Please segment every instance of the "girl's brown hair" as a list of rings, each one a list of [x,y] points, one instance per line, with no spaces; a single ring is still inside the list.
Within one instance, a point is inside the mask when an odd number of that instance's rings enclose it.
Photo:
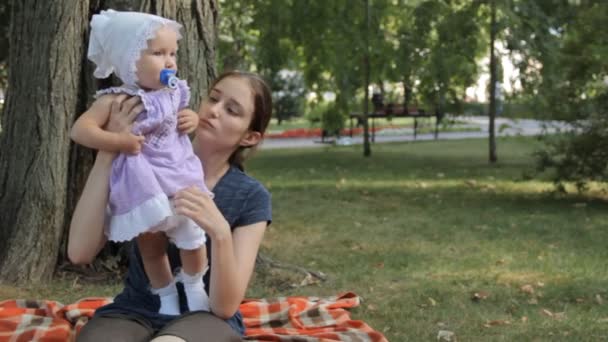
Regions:
[[[222,80],[229,77],[234,77],[247,80],[252,92],[254,105],[253,114],[249,129],[253,131],[258,132],[263,136],[267,128],[272,115],[272,98],[270,89],[266,82],[257,74],[236,70],[232,70],[222,74],[215,79],[209,88],[210,91]],[[255,152],[257,145],[248,147],[240,146],[232,154],[229,159],[229,163],[238,167],[239,169],[244,170],[243,162]]]

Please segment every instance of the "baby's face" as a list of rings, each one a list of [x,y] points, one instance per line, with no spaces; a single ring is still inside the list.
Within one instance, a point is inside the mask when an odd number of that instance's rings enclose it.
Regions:
[[[138,83],[141,88],[154,90],[163,88],[164,86],[160,81],[160,70],[167,69],[177,70],[177,65],[176,58],[178,37],[176,32],[165,25],[158,30],[155,38],[148,41],[147,49],[142,51],[140,59],[136,63]]]

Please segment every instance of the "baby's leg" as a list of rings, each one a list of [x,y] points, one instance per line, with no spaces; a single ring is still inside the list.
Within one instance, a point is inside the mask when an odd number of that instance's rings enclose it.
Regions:
[[[203,277],[208,268],[208,264],[205,245],[200,246],[202,247],[192,250],[180,249],[180,255],[182,263],[182,270],[180,276],[184,285],[184,290],[186,294],[188,305],[190,311],[209,311],[209,299],[204,287]]]
[[[179,299],[177,291],[166,252],[167,240],[164,234],[160,233],[146,233],[140,235],[136,238],[142,259],[145,271],[150,281],[152,293],[159,295],[160,299],[160,313],[170,315],[178,315],[181,313],[179,307]]]
[[[200,246],[202,247],[192,250],[180,249],[180,256],[182,263],[182,269],[188,274],[192,275],[203,272],[207,268],[208,264],[205,245]]]
[[[206,237],[203,230],[199,227],[191,220],[181,216],[181,224],[171,230],[167,231],[167,235],[175,244],[180,250],[180,255],[182,263],[182,269],[179,276],[184,284],[184,289],[190,311],[209,311],[209,299],[204,287],[203,276],[207,270],[208,266],[207,254],[205,245]]]

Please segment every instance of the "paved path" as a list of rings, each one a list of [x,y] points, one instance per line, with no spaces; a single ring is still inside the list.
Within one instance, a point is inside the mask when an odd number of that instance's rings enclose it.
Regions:
[[[568,129],[569,126],[565,123],[553,121],[542,121],[527,119],[521,119],[515,120],[504,118],[497,118],[495,124],[497,136],[512,136],[516,135],[531,136],[537,135],[543,133],[552,133],[562,130]],[[474,138],[488,138],[488,117],[457,117],[458,121],[464,121],[467,126],[475,127],[479,127],[481,131],[459,132],[440,132],[438,138],[441,140]],[[295,148],[310,148],[326,146],[326,144],[320,143],[320,138],[276,138],[266,139],[261,147],[264,149]],[[375,143],[393,142],[414,141],[413,129],[400,129],[399,132],[390,132],[390,130],[386,130],[382,133],[376,132]],[[342,138],[339,142],[345,144],[363,144],[363,135],[351,138]],[[421,141],[434,139],[434,134],[429,133],[425,134],[418,134],[416,139]]]

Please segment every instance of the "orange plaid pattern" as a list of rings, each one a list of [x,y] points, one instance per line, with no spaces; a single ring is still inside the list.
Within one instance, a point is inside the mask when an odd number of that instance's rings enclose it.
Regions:
[[[7,300],[0,302],[0,342],[24,342],[28,341],[57,342],[73,341],[82,327],[93,315],[97,308],[111,302],[111,298],[87,298],[66,306],[56,301],[38,300]]]
[[[362,321],[352,320],[349,313],[346,309],[358,306],[360,302],[359,296],[349,292],[336,296],[323,298],[311,297],[285,297],[273,299],[246,299],[240,306],[246,328],[246,339],[253,341],[291,341],[295,342],[322,341],[361,341],[382,342],[388,340],[379,332],[375,331]],[[8,300],[0,302],[0,342],[17,342],[34,341],[55,342],[73,341],[82,327],[93,315],[97,308],[111,302],[111,298],[86,298],[68,306],[55,301],[41,300],[37,301],[19,300]]]
[[[319,341],[362,341],[382,342],[388,340],[379,332],[374,330],[364,322],[351,319],[350,314],[346,309],[355,307],[360,304],[360,298],[351,291],[337,296],[323,298],[313,297],[285,297],[273,299],[247,299],[241,304],[240,308],[243,315],[246,328],[246,339],[256,341],[306,342]]]

